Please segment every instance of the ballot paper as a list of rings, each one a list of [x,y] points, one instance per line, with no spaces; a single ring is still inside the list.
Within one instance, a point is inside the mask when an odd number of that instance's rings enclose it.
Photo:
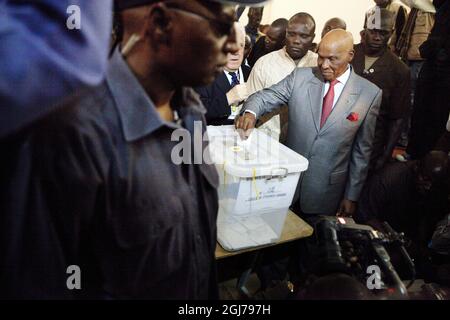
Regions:
[[[238,217],[224,216],[219,209],[218,230],[218,241],[226,250],[233,251],[258,246],[265,245],[277,241],[278,237],[277,235],[267,222],[260,216]]]
[[[238,135],[235,139],[234,143],[235,147],[234,149],[237,157],[242,161],[256,160],[257,156],[256,151],[254,145],[252,145],[253,138],[252,140],[253,134],[252,136],[251,132],[247,139],[243,139]]]
[[[239,135],[236,140],[237,145],[242,147],[247,150],[249,150],[252,145],[253,137],[255,135],[251,134],[253,133],[253,130],[252,130],[247,138],[248,139],[241,139],[241,138]]]

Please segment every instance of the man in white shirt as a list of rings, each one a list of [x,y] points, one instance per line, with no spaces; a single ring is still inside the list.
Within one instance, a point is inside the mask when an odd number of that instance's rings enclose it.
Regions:
[[[373,84],[357,75],[352,69],[350,65],[354,55],[352,34],[338,28],[326,34],[319,45],[318,56],[318,68],[298,68],[282,81],[251,96],[244,105],[245,113],[236,120],[236,129],[243,129],[247,136],[259,117],[276,109],[281,105],[288,104],[289,120],[287,146],[308,159],[310,166],[300,179],[293,207],[301,214],[321,214],[332,215],[337,214],[348,216],[353,214],[367,175],[376,123],[382,96],[381,90]]]
[[[280,50],[268,54],[260,58],[254,66],[248,80],[247,87],[250,94],[271,86],[279,82],[289,75],[296,67],[312,67],[317,65],[317,54],[309,50],[315,35],[315,22],[312,16],[307,13],[297,13],[290,19],[286,33],[286,46]],[[262,125],[260,128],[265,130],[274,138],[278,140],[281,132],[280,123],[280,116],[278,114]]]

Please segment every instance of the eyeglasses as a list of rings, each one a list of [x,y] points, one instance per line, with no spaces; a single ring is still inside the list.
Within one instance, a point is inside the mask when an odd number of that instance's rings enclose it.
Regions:
[[[170,9],[176,11],[184,13],[190,15],[199,17],[204,19],[208,21],[215,29],[219,36],[229,36],[233,33],[234,23],[237,21],[236,18],[228,20],[216,18],[212,18],[184,8],[180,8],[174,4],[166,3],[165,6]]]

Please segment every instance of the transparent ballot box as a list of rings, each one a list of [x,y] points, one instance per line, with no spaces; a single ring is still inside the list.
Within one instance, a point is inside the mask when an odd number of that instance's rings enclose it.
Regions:
[[[220,178],[219,195],[218,241],[225,250],[233,251],[273,243],[279,240],[287,213],[293,199],[300,176],[308,167],[308,160],[272,138],[259,129],[254,129],[247,140],[242,140],[233,126],[208,126],[209,148],[212,163],[216,166]]]

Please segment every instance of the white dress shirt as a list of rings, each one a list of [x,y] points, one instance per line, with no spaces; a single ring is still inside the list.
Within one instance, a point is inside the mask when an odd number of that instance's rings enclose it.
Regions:
[[[230,105],[231,110],[231,114],[227,119],[234,120],[237,115],[238,115],[242,108],[242,104],[238,105],[237,104],[234,104]],[[239,84],[241,85],[245,83],[244,75],[243,74],[241,66],[237,71],[233,71],[238,74]],[[232,84],[232,77],[230,74],[231,71],[228,71],[224,70],[224,72],[230,84],[231,86]],[[239,86],[237,85],[238,86],[234,87],[235,89]],[[231,91],[232,90],[228,91],[231,92]],[[228,100],[228,95],[227,98]]]
[[[243,74],[242,69],[240,66],[239,69],[236,71],[233,72],[237,72],[239,77],[239,83],[242,84],[245,82]],[[229,71],[224,70],[225,75],[226,75],[228,80],[231,86],[232,82],[232,77],[229,73]]]
[[[269,87],[279,82],[289,75],[296,67],[313,67],[317,66],[317,54],[308,50],[304,57],[296,63],[288,54],[285,47],[277,51],[272,52],[258,59],[251,71],[248,81],[248,87],[249,93],[253,93]]]
[[[350,76],[351,72],[351,66],[349,65],[347,69],[342,75],[337,78],[336,78],[339,82],[335,84],[334,89],[334,97],[332,109],[335,106]],[[327,81],[325,84],[323,93],[322,97],[324,98],[328,91],[330,86],[330,82]]]

